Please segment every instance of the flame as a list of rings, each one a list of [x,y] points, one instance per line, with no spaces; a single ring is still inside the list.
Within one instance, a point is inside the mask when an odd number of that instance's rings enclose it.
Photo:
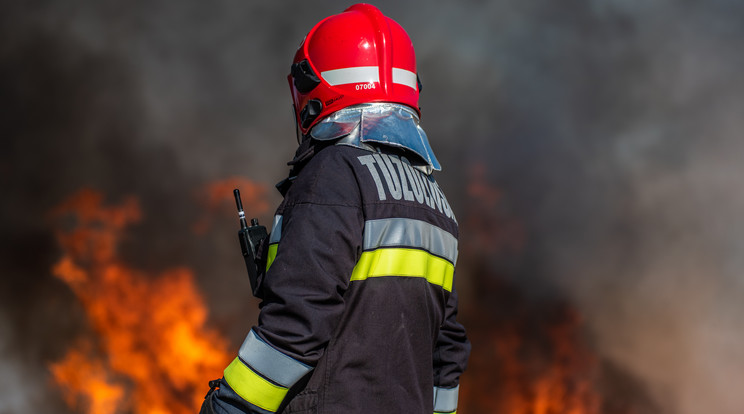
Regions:
[[[137,199],[129,198],[117,206],[104,206],[101,194],[83,189],[54,210],[54,217],[73,217],[77,227],[67,231],[58,230],[57,236],[64,255],[53,268],[54,275],[65,282],[81,301],[92,329],[97,336],[83,341],[60,361],[50,365],[53,379],[62,389],[71,408],[84,407],[85,412],[95,414],[130,412],[153,414],[195,412],[203,399],[206,380],[218,377],[228,362],[227,341],[214,330],[206,327],[207,311],[190,270],[182,267],[170,269],[153,276],[127,266],[117,257],[117,247],[123,237],[125,228],[142,218]]]
[[[85,352],[77,350],[71,350],[62,361],[55,363],[50,366],[54,380],[63,387],[66,404],[75,410],[80,409],[77,395],[82,395],[88,403],[87,411],[93,413],[107,414],[114,413],[124,394],[124,389],[121,385],[113,384],[109,374],[101,361],[97,359],[90,359]]]
[[[214,330],[205,328],[206,308],[188,268],[174,268],[157,275],[150,275],[126,265],[117,257],[117,247],[125,234],[125,229],[142,218],[137,199],[130,198],[115,206],[104,206],[101,194],[87,190],[76,194],[56,209],[55,217],[72,217],[77,225],[68,231],[59,230],[57,235],[64,254],[54,267],[54,274],[69,285],[84,306],[95,337],[82,340],[60,360],[50,365],[51,376],[64,393],[66,403],[76,411],[98,414],[129,412],[153,414],[195,412],[204,396],[205,381],[219,376],[229,361],[226,341]],[[471,301],[462,311],[473,346],[469,367],[462,379],[460,412],[519,414],[599,414],[604,400],[595,383],[599,374],[597,359],[584,336],[582,316],[565,303],[529,301],[494,266],[494,256],[499,260],[520,255],[528,240],[522,223],[506,207],[506,195],[486,182],[484,168],[475,168],[468,190],[470,199],[463,234],[470,238],[463,256],[477,267],[466,270],[474,284]],[[252,214],[260,214],[266,210],[263,187],[235,178],[211,183],[198,192],[210,211],[231,202],[231,189],[239,187]],[[203,230],[210,224],[204,219]]]
[[[554,298],[528,298],[513,278],[523,266],[522,257],[528,242],[525,226],[510,207],[508,195],[488,182],[485,167],[477,164],[472,170],[467,191],[469,199],[462,232],[465,243],[461,262],[465,268],[459,274],[469,273],[470,303],[465,302],[461,308],[473,349],[467,370],[462,378],[460,412],[518,414],[599,414],[603,400],[598,385],[599,367],[598,360],[585,337],[583,321],[578,312],[566,303]]]
[[[592,386],[595,372],[595,359],[580,341],[577,330],[580,326],[578,319],[574,319],[576,315],[569,309],[562,309],[559,320],[550,322],[540,327],[547,338],[540,338],[548,343],[544,350],[529,349],[530,345],[516,342],[499,349],[499,359],[507,362],[509,373],[509,388],[516,391],[506,400],[507,412],[511,413],[558,414],[595,414],[599,412],[599,395]]]
[[[525,309],[521,311],[536,314],[553,313],[553,320],[547,321],[534,320],[534,314],[502,315],[502,319],[492,317],[480,324],[468,324],[469,334],[474,346],[468,369],[462,379],[462,409],[458,412],[488,412],[510,414],[599,414],[603,399],[596,384],[599,373],[597,359],[581,334],[582,324],[576,313],[568,307],[552,305],[543,309]]]

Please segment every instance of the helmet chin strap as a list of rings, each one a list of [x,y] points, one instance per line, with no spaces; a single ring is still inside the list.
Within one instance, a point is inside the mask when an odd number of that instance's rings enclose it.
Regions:
[[[296,136],[297,143],[300,144],[302,143],[303,139],[301,139],[301,135],[299,126],[300,125],[295,122]]]
[[[297,120],[297,112],[295,107],[293,103],[292,107],[294,116],[293,117],[293,122],[295,126],[296,136],[296,138],[298,145],[301,144],[304,139],[304,138],[301,133],[298,121]]]

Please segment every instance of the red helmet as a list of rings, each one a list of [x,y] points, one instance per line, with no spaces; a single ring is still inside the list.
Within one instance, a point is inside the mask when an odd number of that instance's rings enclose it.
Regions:
[[[382,14],[380,10],[370,4],[355,4],[339,14],[328,17],[313,27],[303,41],[295,55],[288,79],[291,91],[298,127],[304,136],[319,121],[335,111],[353,105],[371,102],[390,102],[408,105],[420,115],[418,101],[421,88],[417,75],[414,48],[408,35],[398,23]]]

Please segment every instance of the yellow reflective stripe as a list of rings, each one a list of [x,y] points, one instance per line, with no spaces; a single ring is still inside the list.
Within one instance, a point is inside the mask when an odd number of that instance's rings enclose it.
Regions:
[[[277,255],[278,243],[274,244],[270,244],[268,254],[266,267],[266,271],[268,271],[272,264],[275,259],[276,255]]]
[[[230,386],[237,394],[250,403],[258,407],[272,412],[276,412],[287,393],[288,389],[274,384],[257,374],[236,357],[231,364],[224,371],[224,375],[225,379]]]
[[[456,414],[457,412],[458,411],[448,412],[447,413],[439,412],[435,411],[434,414]]]
[[[402,248],[382,248],[371,251],[363,252],[352,273],[351,281],[360,281],[372,277],[392,276],[415,277],[425,278],[428,282],[441,287],[448,291],[452,290],[454,271],[454,265],[445,259],[433,255],[423,250]]]

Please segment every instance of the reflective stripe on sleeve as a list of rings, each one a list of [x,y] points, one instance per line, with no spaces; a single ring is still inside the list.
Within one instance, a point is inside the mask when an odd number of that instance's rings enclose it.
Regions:
[[[419,220],[400,218],[392,218],[366,221],[364,226],[364,242],[363,249],[367,251],[383,247],[396,247],[405,246],[423,249],[435,255],[442,257],[455,264],[457,259],[457,239],[450,233],[432,224]]]
[[[278,248],[278,244],[270,244],[269,247],[268,255],[267,256],[266,271],[268,271],[276,257]]]
[[[267,256],[266,267],[265,271],[268,271],[272,264],[276,256],[278,248],[278,243],[280,242],[281,238],[283,219],[283,215],[276,215],[273,220],[272,229],[269,238],[269,244]]]
[[[291,386],[304,375],[313,369],[312,368],[280,352],[259,338],[254,331],[250,331],[240,350],[239,355],[224,371],[225,379],[232,389],[246,401],[264,410],[275,412],[281,404]]]
[[[448,291],[452,290],[454,271],[454,265],[446,260],[422,250],[406,248],[381,248],[376,250],[364,252],[352,272],[351,281],[360,281],[372,277],[396,276],[425,278],[430,283],[440,286]]]
[[[255,331],[251,330],[242,345],[239,351],[240,358],[265,377],[280,385],[289,388],[298,380],[313,368],[304,364],[288,356],[274,348],[258,337]]]
[[[443,388],[434,386],[433,390],[434,398],[434,414],[452,414],[456,413],[458,399],[459,385],[453,388]]]
[[[401,218],[367,220],[364,225],[363,242],[363,252],[352,273],[351,281],[360,281],[372,277],[396,276],[424,278],[431,283],[451,292],[454,275],[454,265],[457,259],[457,239],[450,233],[434,225],[420,220]]]
[[[237,357],[233,361],[224,371],[224,377],[229,386],[241,397],[248,402],[262,409],[272,412],[276,412],[289,389],[274,384],[260,376],[252,370]]]
[[[283,215],[276,215],[273,220],[271,233],[269,239],[269,244],[274,244],[279,242],[281,238],[281,234],[283,219]]]

